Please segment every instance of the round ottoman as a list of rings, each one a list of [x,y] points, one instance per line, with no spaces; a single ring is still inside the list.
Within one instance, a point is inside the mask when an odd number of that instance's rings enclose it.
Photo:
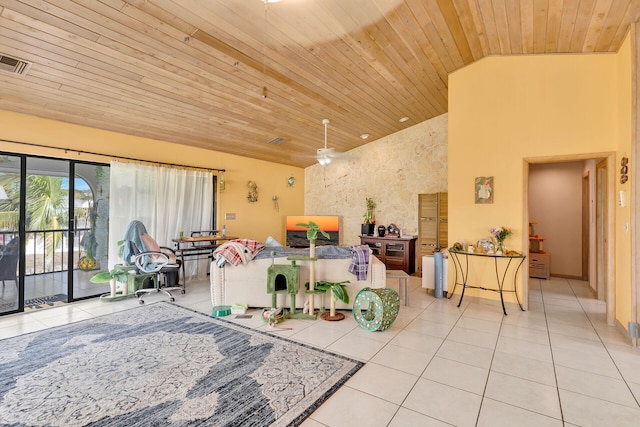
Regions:
[[[399,311],[400,303],[400,299],[398,294],[395,290],[388,288],[379,288],[375,289],[369,288],[364,288],[358,292],[354,300],[353,307],[353,314],[356,321],[361,328],[371,331],[383,331],[389,328],[395,320]]]

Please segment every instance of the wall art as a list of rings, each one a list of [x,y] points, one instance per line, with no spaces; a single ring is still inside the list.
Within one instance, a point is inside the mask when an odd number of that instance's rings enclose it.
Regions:
[[[477,177],[475,180],[475,204],[489,204],[493,203],[494,189],[494,180],[493,176],[489,177]]]

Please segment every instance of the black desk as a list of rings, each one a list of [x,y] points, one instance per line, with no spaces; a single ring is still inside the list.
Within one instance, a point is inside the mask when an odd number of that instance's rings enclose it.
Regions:
[[[221,242],[237,239],[239,237],[226,236],[224,237],[216,235],[208,235],[204,236],[199,236],[183,237],[176,239],[172,239],[175,245],[175,252],[180,257],[182,264],[182,275],[186,284],[185,263],[187,259],[193,260],[206,259],[212,259],[214,250],[219,246]]]
[[[503,292],[511,292],[515,293],[516,299],[522,311],[524,310],[517,293],[516,280],[519,271],[526,257],[525,255],[491,255],[483,253],[474,253],[450,250],[449,252],[454,262],[455,272],[455,281],[453,290],[448,298],[453,296],[456,287],[459,283],[463,288],[458,307],[460,307],[464,294],[466,288],[481,289],[499,293],[504,315],[507,315],[503,297]],[[467,283],[469,278],[468,270],[470,257],[474,259],[492,259],[494,262],[496,276],[497,288],[489,288],[481,286],[473,286]],[[504,286],[509,270],[513,264],[513,289],[505,289]],[[499,260],[504,260],[500,262],[504,268],[501,273],[499,267]],[[464,258],[464,268],[462,260]]]

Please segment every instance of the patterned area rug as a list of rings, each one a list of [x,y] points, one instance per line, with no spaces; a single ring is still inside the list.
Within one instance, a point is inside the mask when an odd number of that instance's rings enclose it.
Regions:
[[[0,341],[0,426],[238,426],[298,425],[362,366],[361,362],[319,350],[167,303],[156,303],[109,315]]]

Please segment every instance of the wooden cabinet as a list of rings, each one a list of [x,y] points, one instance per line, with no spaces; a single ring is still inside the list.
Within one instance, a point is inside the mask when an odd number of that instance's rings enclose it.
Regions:
[[[402,270],[409,274],[415,273],[415,247],[416,237],[405,238],[389,237],[360,236],[361,244],[369,246],[376,257],[385,264],[387,270]]]
[[[419,194],[419,234],[420,256],[433,255],[436,248],[446,248],[448,245],[448,193],[434,193],[432,194]]]
[[[529,277],[535,278],[550,279],[550,253],[536,253],[530,252],[529,257]]]

